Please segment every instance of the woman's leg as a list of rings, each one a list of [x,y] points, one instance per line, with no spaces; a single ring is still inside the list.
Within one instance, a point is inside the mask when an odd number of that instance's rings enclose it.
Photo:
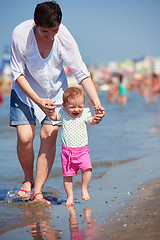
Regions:
[[[17,153],[19,160],[20,163],[24,172],[25,177],[24,180],[26,181],[23,185],[21,189],[22,190],[31,191],[31,181],[33,184],[33,167],[34,159],[33,142],[35,135],[35,125],[21,125],[17,126]],[[24,191],[19,191],[18,194],[21,197],[26,194]]]
[[[127,103],[127,95],[121,95],[123,96],[122,99],[122,105],[126,105]]]
[[[88,190],[87,189],[91,178],[92,170],[90,169],[88,169],[82,173],[82,199],[87,201],[88,199],[89,201],[90,197],[88,193]]]
[[[63,177],[64,187],[67,194],[67,197],[66,206],[74,206],[73,197],[73,189],[72,176],[65,176]]]
[[[42,193],[42,189],[45,183],[50,172],[54,161],[56,150],[56,141],[59,128],[59,126],[55,125],[44,125],[46,124],[42,125],[40,136],[41,140],[41,143],[37,161],[36,170],[36,175],[35,180],[33,196],[34,195],[38,193]],[[39,194],[35,196],[35,200],[42,199],[43,197],[43,195]]]

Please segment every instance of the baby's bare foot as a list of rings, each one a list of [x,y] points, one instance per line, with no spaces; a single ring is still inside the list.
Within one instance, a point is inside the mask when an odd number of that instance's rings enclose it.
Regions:
[[[72,206],[74,206],[73,199],[73,197],[72,196],[68,196],[66,203],[66,205],[67,207]]]
[[[88,189],[83,189],[82,192],[82,200],[88,201],[90,198],[89,194],[87,190]]]

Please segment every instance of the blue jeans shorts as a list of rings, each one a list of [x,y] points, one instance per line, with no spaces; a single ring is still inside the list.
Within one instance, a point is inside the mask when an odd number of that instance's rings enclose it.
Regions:
[[[29,125],[33,124],[36,125],[36,117],[34,114],[34,109],[31,107],[30,107],[21,101],[15,91],[12,88],[10,99],[10,126],[17,127],[15,126],[22,125]],[[41,124],[54,125],[53,123],[50,119],[50,118],[46,116],[44,120],[41,123]],[[55,125],[60,125],[58,122]]]

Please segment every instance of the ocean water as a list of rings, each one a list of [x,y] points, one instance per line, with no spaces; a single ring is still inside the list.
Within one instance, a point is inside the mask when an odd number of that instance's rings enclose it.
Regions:
[[[99,93],[102,104],[105,108],[106,114],[100,125],[88,126],[89,145],[90,153],[93,166],[93,171],[92,178],[89,189],[91,196],[91,200],[89,206],[80,202],[80,189],[81,175],[76,176],[74,180],[74,188],[75,204],[77,219],[77,226],[82,230],[88,229],[83,236],[83,239],[89,239],[87,234],[92,234],[87,227],[88,220],[85,215],[90,214],[92,208],[92,218],[96,219],[97,226],[108,219],[108,215],[102,218],[104,211],[101,201],[105,202],[105,200],[110,201],[114,197],[119,199],[119,204],[123,204],[123,202],[137,185],[154,178],[159,177],[160,161],[160,121],[160,104],[146,104],[144,99],[137,93],[129,93],[128,102],[126,106],[120,106],[117,104],[111,104],[107,103],[106,92]],[[70,219],[76,213],[67,211],[65,207],[66,195],[64,191],[61,169],[60,156],[61,143],[60,142],[60,134],[58,135],[56,156],[54,164],[43,190],[44,195],[52,202],[51,207],[45,210],[36,206],[29,202],[20,201],[17,197],[17,192],[20,188],[23,180],[23,173],[17,158],[16,151],[16,132],[14,128],[9,127],[9,97],[5,95],[5,106],[0,107],[0,162],[1,162],[0,175],[0,239],[70,239],[71,235],[71,230]],[[34,144],[35,154],[35,165],[36,163],[36,158],[38,154],[40,125],[37,124]],[[115,195],[115,189],[118,189]],[[99,194],[103,189],[103,193]],[[112,209],[107,211],[112,212]]]

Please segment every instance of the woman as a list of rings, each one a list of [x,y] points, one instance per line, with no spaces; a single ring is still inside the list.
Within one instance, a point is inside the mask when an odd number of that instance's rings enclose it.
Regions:
[[[17,133],[17,154],[25,176],[22,187],[18,193],[20,198],[29,199],[31,195],[31,190],[34,184],[33,196],[33,200],[50,203],[42,196],[42,189],[53,165],[56,149],[56,140],[60,122],[53,122],[51,119],[54,109],[58,110],[62,103],[62,95],[64,91],[68,86],[66,76],[63,67],[64,61],[72,70],[78,82],[84,89],[95,106],[100,106],[101,113],[97,119],[97,123],[100,122],[104,115],[104,110],[101,104],[89,73],[81,58],[76,42],[65,26],[61,23],[62,13],[58,3],[52,2],[44,2],[36,6],[34,14],[34,20],[28,20],[22,23],[15,28],[12,35],[11,50],[11,66],[13,77],[13,87],[11,92],[10,125],[16,127]],[[36,117],[42,125],[40,135],[41,142],[36,167],[36,175],[34,181],[33,174],[34,153],[33,146],[33,142],[35,135],[35,131]]]
[[[126,105],[127,103],[128,93],[128,89],[127,82],[125,80],[123,75],[122,74],[118,74],[119,81],[118,92],[118,104],[122,105]]]

